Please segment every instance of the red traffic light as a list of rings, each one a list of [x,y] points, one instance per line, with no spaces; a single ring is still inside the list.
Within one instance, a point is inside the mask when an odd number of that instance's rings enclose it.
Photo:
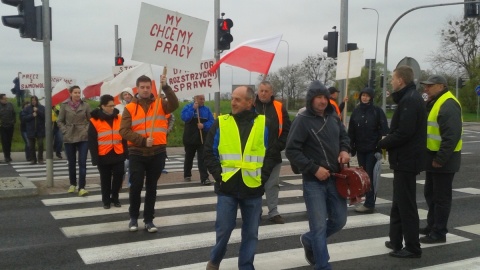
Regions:
[[[220,29],[221,27],[221,30],[225,31],[229,31],[233,26],[233,21],[230,19],[224,19],[221,24]]]
[[[115,66],[123,66],[124,64],[124,58],[122,57],[115,57]]]

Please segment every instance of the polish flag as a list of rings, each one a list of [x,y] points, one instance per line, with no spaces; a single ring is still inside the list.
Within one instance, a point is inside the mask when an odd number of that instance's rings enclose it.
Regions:
[[[101,86],[101,90],[100,94],[103,95],[108,94],[113,96],[115,104],[120,104],[119,95],[124,88],[128,87],[132,88],[134,94],[138,93],[137,92],[136,83],[137,78],[143,75],[148,76],[152,81],[152,93],[155,97],[158,95],[155,81],[153,79],[153,75],[151,65],[146,63],[143,63],[135,67],[124,71],[119,74],[114,78],[108,82],[104,82]]]
[[[270,37],[246,41],[230,51],[211,67],[209,71],[213,74],[218,69],[221,63],[226,63],[238,67],[243,68],[249,71],[264,74],[268,74],[268,72],[280,42],[282,35],[277,35]]]
[[[70,95],[67,84],[66,85],[65,81],[61,80],[62,81],[58,82],[52,90],[52,98],[51,103],[52,107],[66,100],[70,97]]]
[[[85,85],[88,85],[83,89],[83,94],[84,98],[89,98],[96,97],[100,96],[102,83],[112,80],[114,76],[111,74],[107,74],[109,75],[105,75],[85,81]]]

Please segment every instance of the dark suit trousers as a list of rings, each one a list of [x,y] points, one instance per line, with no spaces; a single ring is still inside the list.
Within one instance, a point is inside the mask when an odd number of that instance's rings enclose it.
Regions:
[[[390,217],[390,233],[389,231],[390,240],[395,249],[400,249],[402,246],[403,239],[405,242],[405,248],[409,251],[417,254],[421,254],[421,250],[419,240],[419,218],[416,200],[416,173],[394,170],[393,191],[393,199]]]
[[[446,235],[448,231],[447,229],[447,225],[452,203],[452,184],[454,176],[454,173],[440,173],[426,172],[426,179],[424,189],[424,195],[429,208],[427,218],[427,227],[431,229],[432,232],[442,237]]]

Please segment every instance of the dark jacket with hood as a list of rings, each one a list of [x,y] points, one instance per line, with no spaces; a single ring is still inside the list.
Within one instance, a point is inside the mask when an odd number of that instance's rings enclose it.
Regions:
[[[269,147],[272,141],[272,137],[270,133],[272,128],[269,120],[267,117],[265,134],[269,139],[265,144],[267,148],[261,172],[262,186],[255,188],[250,188],[245,185],[241,174],[241,170],[232,176],[227,182],[223,182],[221,174],[222,170],[219,157],[218,146],[220,140],[219,119],[216,119],[207,136],[204,146],[204,163],[215,180],[215,192],[218,194],[222,194],[242,199],[260,197],[264,194],[264,184],[268,179],[272,170],[276,164],[274,160]],[[252,110],[247,110],[234,115],[230,114],[219,116],[222,117],[234,117],[236,123],[240,134],[242,152],[243,152],[251,130],[253,126],[253,121],[258,115],[252,107]]]
[[[426,136],[426,125],[427,117],[424,100],[416,89],[416,85],[412,82],[398,91],[392,93],[393,100],[398,106],[393,115],[391,121],[389,134],[383,139],[379,141],[378,146],[388,150],[390,167],[393,170],[416,173],[418,173],[425,170]]]
[[[106,165],[124,162],[128,155],[127,141],[124,138],[122,141],[124,151],[121,155],[116,153],[113,148],[105,155],[99,157],[98,150],[98,132],[91,121],[88,130],[88,145],[90,152],[91,157],[92,165]],[[112,128],[114,119],[118,116],[119,110],[115,108],[111,115],[106,114],[99,108],[95,108],[91,113],[91,119],[104,121],[108,123]]]
[[[360,102],[353,111],[350,117],[348,129],[348,133],[350,140],[352,152],[351,151],[353,157],[357,151],[364,153],[376,151],[380,153],[381,149],[377,147],[377,142],[381,140],[382,136],[386,136],[388,132],[388,122],[385,113],[377,106],[373,105],[374,91],[372,88],[365,88],[360,92],[360,96],[364,93],[368,94],[371,98],[369,102],[367,103]]]
[[[45,138],[45,107],[38,102],[38,98],[35,96],[31,98],[36,99],[36,106],[31,105],[27,106],[24,110],[22,121],[25,122],[27,135],[28,138]],[[35,106],[37,109],[36,116],[33,116]]]
[[[285,151],[287,157],[292,164],[303,174],[313,175],[318,171],[319,167],[323,167],[332,172],[337,172],[341,169],[338,163],[339,152],[343,151],[350,152],[350,141],[343,124],[332,106],[328,101],[329,93],[325,86],[318,81],[313,81],[310,85],[306,97],[306,110],[298,114],[291,126]],[[312,102],[314,98],[321,95],[326,96],[328,104],[324,112],[323,116],[318,115],[312,107]],[[306,177],[307,181],[316,177]]]
[[[129,155],[146,156],[152,156],[166,151],[166,145],[155,145],[151,147],[146,147],[146,138],[135,132],[131,129],[132,125],[132,116],[126,108],[122,115],[122,120],[120,129],[120,133],[123,138],[133,143],[135,145],[129,146]],[[162,107],[165,114],[173,113],[179,106],[178,99],[170,86],[166,85],[161,88],[165,94],[168,101],[162,99]],[[143,110],[147,112],[151,104],[155,102],[155,98],[152,93],[148,99],[139,99],[137,93],[132,100],[131,103],[135,104],[135,112],[138,110]]]
[[[426,171],[438,173],[453,173],[459,171],[461,162],[461,151],[453,152],[462,135],[462,110],[459,104],[454,99],[447,99],[440,108],[437,120],[440,130],[442,140],[439,151],[431,151],[427,149],[426,166]],[[429,114],[438,99],[449,90],[445,90],[436,97],[427,103],[426,109]],[[434,160],[443,166],[439,168],[435,168],[431,165]]]
[[[197,110],[193,109],[193,102],[186,105],[182,110],[181,115],[181,119],[185,122],[183,136],[183,145],[202,145],[202,138],[204,141],[209,130],[213,124],[214,120],[213,114],[207,106],[199,106],[198,109],[199,115],[197,115]],[[202,136],[200,138],[200,131],[198,128],[197,124],[200,119],[200,123],[203,123]]]
[[[259,99],[257,94],[255,105],[256,110],[259,114],[264,115],[270,120],[272,127],[271,133],[275,133],[277,130],[277,135],[271,146],[271,150],[277,164],[282,162],[281,152],[285,149],[287,139],[291,124],[288,112],[284,106],[282,106],[282,116],[283,120],[282,133],[279,137],[278,134],[279,123],[278,119],[277,112],[273,103],[274,97],[272,96],[270,102],[264,103]]]

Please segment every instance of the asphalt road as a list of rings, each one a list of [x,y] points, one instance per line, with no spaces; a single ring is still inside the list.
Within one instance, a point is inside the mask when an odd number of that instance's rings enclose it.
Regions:
[[[155,222],[159,227],[159,233],[151,234],[141,229],[137,232],[128,232],[128,195],[124,191],[121,195],[122,208],[102,209],[99,191],[94,191],[85,198],[64,194],[0,200],[0,269],[204,269],[214,239],[215,197],[211,187],[203,187],[194,182],[162,184],[158,190]],[[480,211],[478,206],[480,202],[480,127],[466,125],[461,170],[454,179],[453,206],[449,223],[450,233],[447,237],[447,243],[442,245],[422,245],[423,255],[421,259],[398,259],[387,256],[388,250],[382,246],[387,237],[390,203],[392,195],[391,172],[384,166],[382,182],[378,193],[377,210],[375,214],[359,215],[349,208],[347,226],[328,240],[333,269],[418,269],[426,266],[435,269],[476,269],[480,263]],[[310,269],[304,259],[298,236],[308,229],[301,190],[301,183],[298,176],[283,174],[279,208],[287,223],[283,225],[270,224],[263,215],[255,264],[257,269]],[[231,242],[221,269],[236,269],[239,244],[237,229],[232,236]],[[424,173],[417,177],[417,199],[422,227],[425,223],[427,207],[423,195]],[[15,169],[1,166],[1,173],[16,173]],[[241,227],[241,219],[237,219],[237,228]],[[144,224],[139,220],[140,229]]]

